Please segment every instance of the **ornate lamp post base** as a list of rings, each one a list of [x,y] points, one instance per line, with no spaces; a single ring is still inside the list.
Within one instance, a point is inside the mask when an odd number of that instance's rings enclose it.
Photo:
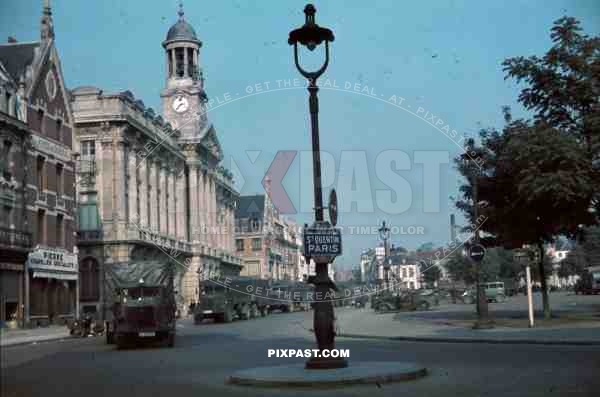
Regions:
[[[306,362],[305,369],[327,369],[344,368],[348,366],[348,362],[342,358],[327,357],[323,357],[323,351],[335,349],[334,307],[330,296],[332,290],[336,292],[337,288],[334,282],[330,279],[327,272],[329,262],[325,260],[316,262],[316,275],[309,277],[308,283],[315,285],[314,322],[314,328],[320,357],[313,357]]]

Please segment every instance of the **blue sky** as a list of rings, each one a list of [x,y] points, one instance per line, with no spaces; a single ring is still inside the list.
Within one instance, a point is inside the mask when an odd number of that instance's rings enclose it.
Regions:
[[[337,40],[331,46],[332,60],[323,79],[335,80],[340,90],[324,89],[319,92],[320,105],[321,149],[331,154],[335,164],[325,164],[327,176],[347,175],[353,171],[370,176],[371,186],[365,188],[358,177],[355,195],[341,194],[342,207],[354,199],[364,206],[384,184],[376,176],[376,157],[385,150],[401,150],[409,156],[411,169],[397,172],[407,180],[413,193],[400,191],[399,200],[412,203],[409,210],[395,216],[377,210],[359,213],[355,207],[339,215],[342,226],[372,226],[384,219],[396,226],[423,226],[425,235],[393,235],[393,242],[413,249],[426,241],[442,244],[449,240],[449,214],[456,211],[448,197],[456,194],[458,178],[451,164],[441,165],[439,187],[427,190],[436,194],[440,209],[430,214],[424,211],[424,167],[415,162],[415,151],[446,151],[451,158],[460,153],[456,141],[464,134],[474,135],[479,127],[502,126],[501,105],[511,105],[518,116],[524,114],[516,101],[519,89],[512,81],[505,81],[500,62],[508,56],[542,54],[550,47],[549,30],[553,21],[566,14],[580,19],[586,33],[598,35],[600,26],[600,4],[595,0],[482,2],[446,0],[415,2],[385,0],[374,2],[332,0],[315,2],[318,23],[333,30]],[[212,110],[208,115],[215,125],[229,165],[232,158],[244,181],[241,194],[262,192],[261,180],[278,150],[310,150],[307,96],[305,88],[274,91],[278,80],[300,78],[293,63],[292,50],[287,43],[288,32],[304,23],[304,1],[229,1],[209,2],[188,0],[184,2],[185,18],[193,25],[203,45],[200,58],[209,97],[223,99],[225,94],[244,96],[248,86],[269,82],[270,90],[235,101]],[[57,43],[68,88],[90,84],[111,92],[127,89],[157,111],[162,109],[159,93],[164,84],[164,55],[161,44],[169,27],[176,21],[177,1],[121,0],[86,1],[64,0],[52,2]],[[5,0],[0,3],[0,37],[14,36],[20,41],[37,40],[42,0]],[[301,223],[313,217],[306,209],[312,201],[310,156],[297,155],[283,183],[295,207],[303,211],[296,217]],[[377,245],[377,235],[344,235],[345,254],[335,262],[347,265],[357,263],[361,248]],[[420,107],[459,133],[455,142],[414,113]],[[343,90],[345,82],[368,87],[378,98]],[[411,111],[390,105],[392,95],[404,98]],[[245,152],[251,149],[261,153],[253,164]],[[318,63],[318,54],[303,57],[309,66]],[[360,169],[361,159],[366,159],[368,174]]]

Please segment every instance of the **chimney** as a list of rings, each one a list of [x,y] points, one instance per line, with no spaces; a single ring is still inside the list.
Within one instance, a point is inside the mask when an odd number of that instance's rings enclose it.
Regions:
[[[11,36],[9,36],[8,39],[8,43],[17,43],[17,39],[15,37]]]
[[[456,239],[456,233],[455,216],[454,214],[450,214],[450,230],[451,242],[454,242]]]

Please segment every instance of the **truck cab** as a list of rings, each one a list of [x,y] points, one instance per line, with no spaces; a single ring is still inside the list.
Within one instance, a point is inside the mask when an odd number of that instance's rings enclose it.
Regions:
[[[123,348],[126,344],[136,343],[141,340],[152,339],[164,342],[170,347],[174,347],[175,333],[175,316],[176,308],[174,290],[163,285],[148,285],[141,280],[136,284],[120,287],[115,290],[115,301],[112,306],[113,319],[107,331],[107,343],[116,342],[118,348]]]

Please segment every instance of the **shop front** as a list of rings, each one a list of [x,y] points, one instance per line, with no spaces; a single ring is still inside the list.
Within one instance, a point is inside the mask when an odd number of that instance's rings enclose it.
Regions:
[[[24,265],[22,264],[0,262],[0,327],[15,328],[22,326],[23,314],[23,271]]]
[[[37,247],[28,257],[25,283],[26,309],[26,322],[32,326],[43,326],[51,324],[64,324],[68,321],[77,317],[79,312],[78,301],[78,269],[77,256],[65,250],[53,248]]]

